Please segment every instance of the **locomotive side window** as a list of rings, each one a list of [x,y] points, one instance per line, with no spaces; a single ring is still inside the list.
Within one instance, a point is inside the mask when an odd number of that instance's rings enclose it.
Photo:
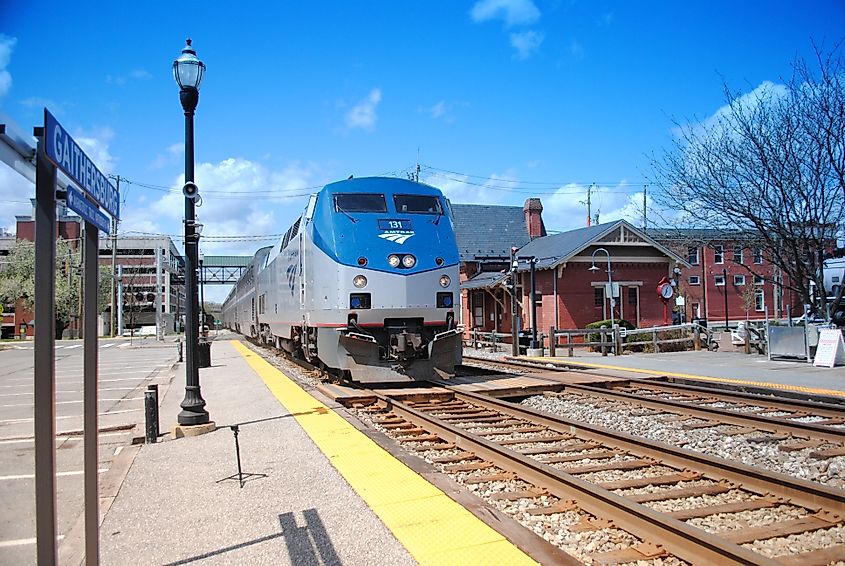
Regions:
[[[337,194],[334,196],[335,202],[335,211],[340,212],[386,212],[387,210],[384,194],[347,193],[349,194]]]
[[[435,196],[423,195],[400,195],[394,195],[394,201],[397,212],[406,213],[443,214],[443,212],[439,198]]]

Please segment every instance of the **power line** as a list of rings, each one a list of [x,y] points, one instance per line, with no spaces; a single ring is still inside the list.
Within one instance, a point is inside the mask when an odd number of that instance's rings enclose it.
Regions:
[[[477,175],[449,170],[435,167],[428,165],[421,165],[425,170],[437,173],[446,173],[452,175],[456,175],[470,179],[479,179],[487,183],[479,183],[468,181],[465,179],[457,179],[450,177],[445,177],[451,180],[468,184],[493,188],[516,189],[523,191],[538,191],[538,188],[515,186],[508,187],[502,186],[489,185],[488,182],[508,182],[508,180],[500,177]],[[525,181],[521,180],[512,182],[516,185],[539,185],[539,191],[542,191],[544,185],[546,189],[556,192],[559,188],[571,185],[575,185],[585,187],[591,184],[598,186],[614,186],[619,184],[618,181],[614,182],[590,182],[590,183],[571,181]],[[635,182],[626,182],[625,185],[637,190],[648,185],[655,186],[660,186],[650,182],[642,181]],[[578,192],[584,192],[580,188]]]

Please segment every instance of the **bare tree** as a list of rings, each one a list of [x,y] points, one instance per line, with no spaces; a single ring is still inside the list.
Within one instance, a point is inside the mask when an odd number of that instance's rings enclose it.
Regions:
[[[785,287],[796,291],[806,304],[812,304],[811,282],[819,290],[820,304],[813,305],[823,314],[826,294],[822,274],[823,252],[832,246],[845,216],[845,151],[843,147],[845,132],[845,73],[838,45],[827,54],[815,48],[816,59],[812,64],[800,59],[793,63],[794,75],[784,86],[766,83],[749,94],[741,95],[724,86],[726,106],[714,117],[702,123],[677,124],[679,135],[670,149],[653,161],[654,175],[664,190],[655,197],[661,206],[680,212],[685,226],[718,228],[753,234],[773,265],[783,273]]]

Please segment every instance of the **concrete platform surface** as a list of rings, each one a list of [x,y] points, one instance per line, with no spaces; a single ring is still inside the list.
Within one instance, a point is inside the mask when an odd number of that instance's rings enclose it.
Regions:
[[[200,369],[202,392],[218,430],[201,436],[170,440],[163,434],[161,443],[142,445],[100,529],[101,559],[103,564],[416,564],[414,559],[348,485],[280,403],[273,396],[229,341],[216,341],[212,349],[212,368]],[[175,422],[185,391],[176,378],[162,402],[160,423],[164,432]],[[238,474],[234,438],[230,425],[238,424],[242,469],[248,475],[242,489],[236,479],[223,479]]]

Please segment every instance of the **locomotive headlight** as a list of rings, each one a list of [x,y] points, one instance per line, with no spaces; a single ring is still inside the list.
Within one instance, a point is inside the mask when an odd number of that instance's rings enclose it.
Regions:
[[[416,263],[416,258],[412,255],[405,255],[402,259],[402,265],[406,268],[412,268]]]
[[[449,286],[451,282],[450,276],[446,275],[442,275],[439,280],[441,287],[445,288]]]
[[[358,274],[360,275],[356,275],[353,279],[353,285],[357,288],[362,288],[366,286],[367,284],[367,278],[363,275]]]
[[[401,260],[399,256],[395,254],[392,254],[388,256],[388,262],[391,267],[398,267],[400,264]]]

